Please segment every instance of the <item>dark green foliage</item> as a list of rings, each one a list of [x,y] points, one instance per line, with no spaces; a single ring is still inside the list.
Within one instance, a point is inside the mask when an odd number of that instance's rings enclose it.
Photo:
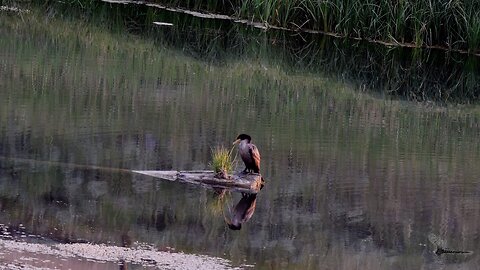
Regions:
[[[221,63],[238,61],[238,59],[251,58],[267,62],[272,66],[280,66],[289,72],[303,72],[333,76],[341,75],[342,79],[363,90],[386,96],[405,98],[409,100],[463,103],[476,103],[480,95],[480,87],[478,57],[443,52],[438,50],[430,50],[402,48],[392,48],[372,45],[366,42],[332,38],[321,35],[302,34],[302,38],[292,38],[291,33],[283,31],[263,31],[222,20],[207,20],[182,14],[164,11],[142,5],[120,5],[100,4],[95,8],[94,15],[86,16],[83,9],[73,9],[63,5],[53,7],[55,12],[63,16],[82,17],[82,20],[90,21],[121,35],[127,30],[146,39],[151,39],[160,47],[182,48],[183,52],[204,61]],[[156,20],[171,22],[174,26],[170,28],[155,27],[152,22]],[[479,42],[478,35],[480,26],[470,39]],[[480,20],[480,16],[473,19]]]
[[[168,0],[155,0],[154,2],[187,8],[226,14],[261,22],[271,25],[286,27],[294,29],[301,28],[315,29],[347,36],[393,42],[412,43],[416,46],[441,46],[449,48],[466,49],[478,52],[480,44],[480,1],[470,0],[447,1],[441,0],[420,1],[412,0],[383,0],[379,1],[337,0],[316,1],[312,0],[257,0],[235,1],[213,0],[190,1]]]

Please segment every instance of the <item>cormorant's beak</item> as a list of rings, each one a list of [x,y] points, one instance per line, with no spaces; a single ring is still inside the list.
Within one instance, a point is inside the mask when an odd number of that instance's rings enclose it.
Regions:
[[[234,141],[233,144],[234,145],[240,142],[242,140],[238,139]]]
[[[224,220],[226,224],[232,224],[231,220],[227,217],[224,215]]]

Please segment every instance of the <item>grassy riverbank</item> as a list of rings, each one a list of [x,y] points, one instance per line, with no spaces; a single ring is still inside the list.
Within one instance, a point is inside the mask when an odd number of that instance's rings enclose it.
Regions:
[[[329,0],[323,1],[285,0],[199,0],[195,1],[165,0],[146,0],[150,2],[180,8],[227,15],[239,19],[246,19],[263,24],[267,28],[271,26],[287,28],[293,30],[312,30],[324,32],[332,35],[372,41],[388,45],[395,46],[442,48],[448,50],[454,50],[467,51],[474,54],[480,54],[480,1],[470,0],[447,1],[443,0],[420,1],[410,0],[382,0],[378,1],[370,0],[365,1],[353,0]],[[68,0],[65,4],[75,4],[93,13],[102,1],[86,0]],[[9,5],[12,1],[2,1]]]
[[[153,46],[149,51],[157,47],[181,48],[184,53],[206,62],[234,62],[246,58],[261,59],[273,66],[280,66],[289,73],[304,72],[336,77],[342,74],[340,79],[346,81],[355,89],[386,96],[418,101],[432,101],[444,103],[476,103],[480,94],[479,81],[478,57],[443,52],[436,50],[421,50],[405,48],[392,48],[355,40],[331,38],[323,35],[302,35],[303,39],[296,38],[284,31],[262,31],[239,24],[234,24],[221,20],[207,20],[179,13],[167,12],[142,5],[112,5],[99,1],[91,2],[85,1],[82,8],[72,9],[70,5],[54,3],[36,11],[51,18],[73,19],[78,26],[79,17],[81,22],[77,30],[79,33],[90,32],[88,25],[98,25],[116,35],[124,36],[127,31],[132,41],[124,45],[133,50],[138,50],[142,47],[137,44],[143,39],[150,41]],[[89,42],[108,48],[113,45],[103,38],[93,39],[85,34]],[[165,28],[153,26],[154,20],[163,20],[173,23],[173,27]],[[61,24],[64,31],[69,32],[71,27]],[[45,31],[59,31],[56,27]]]
[[[270,25],[284,27],[292,29],[312,29],[348,37],[380,41],[394,44],[399,43],[406,45],[419,47],[426,46],[443,47],[449,49],[460,49],[478,53],[480,49],[480,2],[475,0],[446,1],[442,0],[423,1],[407,0],[394,1],[394,0],[367,1],[351,0],[329,0],[323,1],[285,0],[202,0],[190,1],[168,0],[151,0],[151,2],[177,7],[223,14],[238,18],[248,19]],[[90,5],[94,3],[90,0],[70,0],[85,5]]]

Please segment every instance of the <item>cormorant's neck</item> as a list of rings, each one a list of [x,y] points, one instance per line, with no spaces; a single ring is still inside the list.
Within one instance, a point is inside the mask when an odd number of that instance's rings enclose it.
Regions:
[[[248,140],[241,140],[239,144],[240,149],[241,148],[243,148],[247,147],[248,142],[249,144]]]

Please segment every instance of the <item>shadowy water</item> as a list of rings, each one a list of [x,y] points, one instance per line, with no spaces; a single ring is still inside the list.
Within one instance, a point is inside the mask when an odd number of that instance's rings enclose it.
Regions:
[[[122,246],[127,239],[129,243],[148,243],[162,250],[168,249],[227,258],[237,265],[252,264],[261,269],[297,268],[356,269],[448,269],[453,268],[478,269],[480,206],[480,141],[480,111],[476,105],[479,88],[478,59],[432,51],[414,52],[309,36],[292,36],[279,32],[268,32],[147,9],[102,4],[93,18],[72,9],[71,17],[60,7],[22,15],[4,14],[0,17],[0,187],[0,223],[58,241],[106,243]],[[208,168],[211,146],[228,145],[242,132],[250,134],[262,153],[262,172],[267,184],[255,200],[255,213],[240,231],[229,229],[224,220],[224,209],[242,199],[239,193],[220,200],[212,191],[192,186],[154,179],[115,169],[195,170]],[[446,249],[474,251],[469,255],[449,254],[436,255],[428,237],[433,234],[444,240]],[[152,28],[149,23],[155,20],[173,22],[174,28]]]

